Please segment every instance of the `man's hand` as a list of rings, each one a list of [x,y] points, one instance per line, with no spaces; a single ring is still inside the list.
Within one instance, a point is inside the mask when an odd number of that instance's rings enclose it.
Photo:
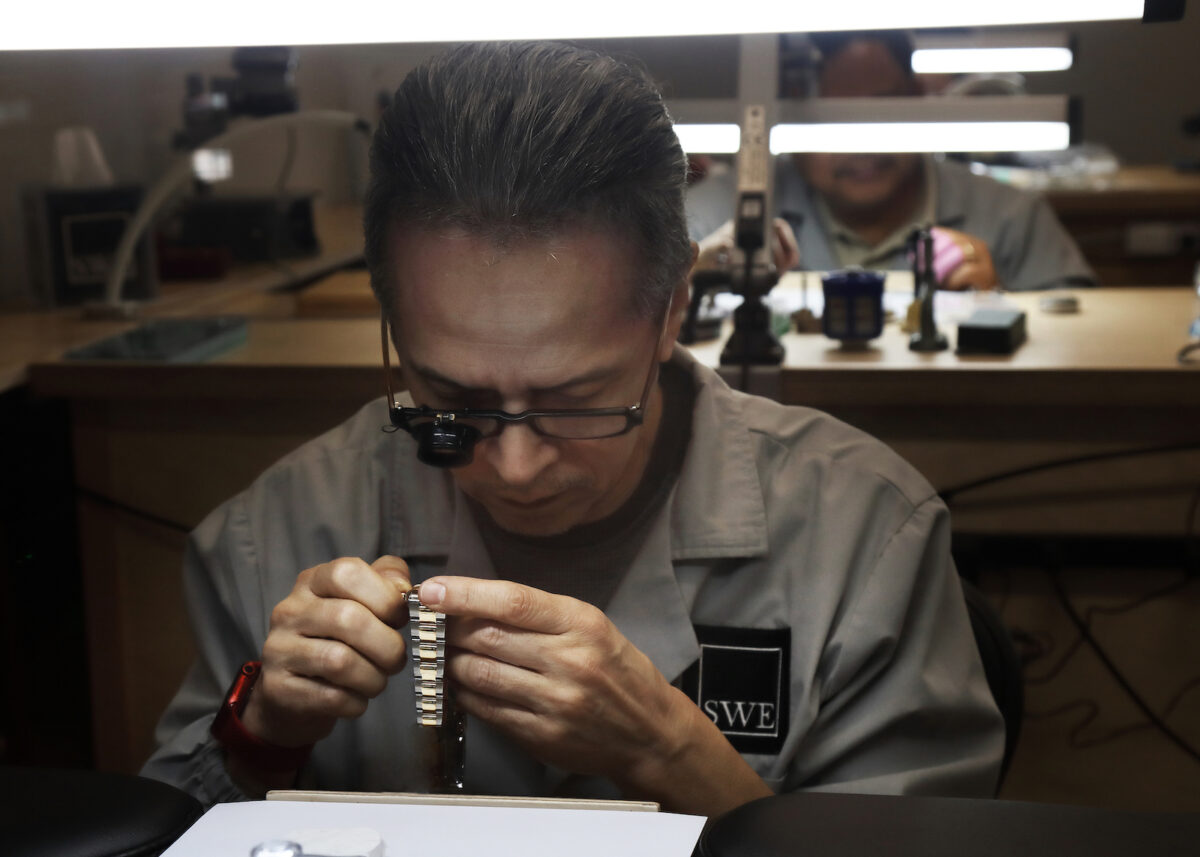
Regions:
[[[608,777],[630,796],[651,798],[683,811],[717,812],[771,792],[688,697],[670,685],[649,659],[626,639],[600,610],[583,602],[504,581],[439,576],[421,585],[421,602],[454,617],[448,625],[447,669],[460,707],[493,725],[538,759],[576,773]]]
[[[719,268],[725,264],[734,244],[734,221],[730,220],[699,242],[699,251],[694,270],[707,270]],[[799,249],[793,232],[787,221],[781,218],[774,218],[770,241],[773,262],[780,275],[796,266],[799,261]]]
[[[947,266],[949,270],[941,276],[940,287],[947,290],[965,290],[969,288],[988,290],[997,288],[999,284],[993,261],[987,245],[980,239],[958,231],[940,227],[934,227],[935,240],[951,251],[957,261]],[[935,244],[935,251],[940,259],[944,252],[937,249]]]
[[[339,718],[356,718],[365,711],[369,700],[383,691],[389,677],[405,667],[405,636],[399,630],[408,619],[406,595],[411,588],[408,565],[399,558],[385,555],[369,565],[359,558],[342,558],[301,572],[291,593],[272,612],[269,632],[262,651],[263,670],[241,719],[248,730],[264,740],[282,746],[308,745],[328,735]]]

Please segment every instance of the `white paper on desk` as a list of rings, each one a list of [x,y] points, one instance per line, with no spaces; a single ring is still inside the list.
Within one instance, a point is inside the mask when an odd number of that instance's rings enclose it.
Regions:
[[[265,841],[280,838],[296,828],[371,828],[383,836],[385,857],[409,857],[413,855],[440,855],[444,857],[604,857],[690,857],[705,820],[701,817],[665,813],[551,809],[261,801],[215,805],[164,853],[165,857],[247,857],[253,847]]]

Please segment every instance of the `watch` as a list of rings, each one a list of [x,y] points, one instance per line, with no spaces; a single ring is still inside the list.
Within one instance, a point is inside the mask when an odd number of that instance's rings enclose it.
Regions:
[[[261,674],[262,666],[261,661],[248,661],[241,666],[218,711],[210,730],[213,737],[228,753],[235,756],[255,770],[270,772],[289,772],[297,770],[306,762],[312,748],[312,744],[299,747],[285,747],[265,741],[247,730],[241,719],[251,693]]]
[[[419,598],[419,585],[408,592],[409,622],[413,668],[417,723],[423,726],[442,726],[445,709],[445,649],[446,615],[423,605]]]

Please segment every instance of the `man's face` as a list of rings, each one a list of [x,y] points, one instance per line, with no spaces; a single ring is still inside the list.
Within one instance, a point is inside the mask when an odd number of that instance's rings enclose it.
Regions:
[[[866,214],[884,209],[895,199],[906,182],[912,180],[919,167],[920,160],[917,154],[811,154],[794,156],[798,167],[810,185],[824,197],[836,213]],[[873,41],[855,41],[831,58],[823,68],[819,82],[821,96],[836,98],[909,96],[919,94],[911,76],[905,73],[883,44]]]
[[[516,413],[533,408],[625,407],[637,403],[653,360],[666,360],[674,338],[670,330],[657,352],[659,323],[635,316],[629,305],[634,272],[632,255],[623,243],[601,230],[570,230],[549,238],[532,238],[501,247],[490,239],[460,229],[394,229],[390,242],[390,273],[397,295],[397,315],[392,322],[405,380],[416,403],[445,408],[492,408]],[[634,491],[644,471],[658,423],[661,399],[656,386],[647,407],[645,424],[622,436],[592,440],[564,440],[538,436],[527,423],[509,426],[497,436],[479,441],[471,464],[450,471],[463,491],[483,506],[501,528],[524,535],[553,535],[613,513]]]

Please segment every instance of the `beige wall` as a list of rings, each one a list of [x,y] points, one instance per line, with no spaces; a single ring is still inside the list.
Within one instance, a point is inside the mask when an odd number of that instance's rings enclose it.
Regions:
[[[1030,90],[1041,93],[1069,93],[1083,99],[1083,131],[1085,140],[1107,144],[1127,163],[1169,162],[1182,157],[1200,158],[1200,138],[1185,138],[1179,127],[1184,117],[1200,113],[1200,2],[1190,0],[1183,22],[1142,26],[1139,22],[1117,22],[1082,24],[1070,28],[1077,38],[1075,64],[1069,71],[1028,76]]]

